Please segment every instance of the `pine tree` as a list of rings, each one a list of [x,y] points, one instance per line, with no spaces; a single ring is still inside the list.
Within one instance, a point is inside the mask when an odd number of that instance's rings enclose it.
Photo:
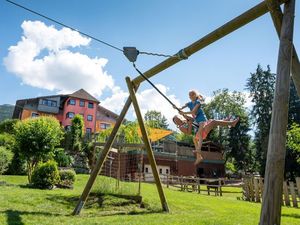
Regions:
[[[149,110],[151,111],[147,111],[144,117],[145,120],[147,125],[152,128],[155,128],[168,129],[168,125],[167,120],[160,112],[153,110]]]
[[[249,90],[252,101],[254,105],[250,113],[253,122],[256,127],[254,142],[256,147],[256,159],[259,164],[259,168],[260,174],[264,175],[265,169],[267,149],[268,149],[268,141],[272,109],[272,105],[275,85],[275,74],[271,72],[270,68],[271,67],[267,66],[267,70],[263,70],[261,66],[258,65],[255,73],[251,73],[250,78],[247,80],[246,89]]]
[[[291,78],[290,87],[289,107],[288,122],[288,133],[287,137],[292,136],[291,134],[300,124],[300,98],[299,98],[294,84]],[[285,166],[285,177],[288,179],[294,179],[295,177],[300,175],[300,151],[295,148],[295,145],[291,145],[291,140],[288,140],[287,145],[286,153]],[[299,127],[297,131],[300,131]]]

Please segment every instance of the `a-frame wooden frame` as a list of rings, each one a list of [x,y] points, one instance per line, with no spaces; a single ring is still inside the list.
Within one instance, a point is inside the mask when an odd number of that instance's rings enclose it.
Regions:
[[[276,90],[274,96],[273,108],[266,168],[265,183],[261,213],[260,225],[280,224],[283,176],[284,170],[285,148],[287,121],[288,100],[290,72],[292,73],[292,77],[299,97],[300,95],[300,65],[298,57],[292,41],[295,0],[265,0],[202,38],[180,51],[172,57],[165,60],[144,73],[147,78],[151,77],[168,68],[198,51],[256,19],[268,12],[270,13],[280,41],[279,55],[278,60],[277,71]],[[155,179],[163,210],[167,212],[169,211],[168,205],[166,200],[158,174],[150,143],[147,134],[135,94],[140,84],[145,80],[141,75],[132,80],[127,77],[126,80],[130,95],[124,106],[100,157],[99,157],[81,196],[73,212],[73,216],[79,214],[86,200],[113,143],[119,128],[132,102],[133,103],[143,135],[143,139],[151,164]],[[285,3],[285,11],[283,15],[280,5]],[[276,191],[270,191],[277,186]]]

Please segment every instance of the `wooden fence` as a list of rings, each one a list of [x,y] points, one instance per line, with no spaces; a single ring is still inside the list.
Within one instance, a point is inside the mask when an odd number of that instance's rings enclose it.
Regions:
[[[244,177],[243,192],[243,200],[254,202],[260,202],[262,201],[262,197],[264,185],[263,182],[263,178],[259,177],[246,177],[245,179]],[[298,207],[300,203],[300,177],[296,177],[296,182],[286,181],[283,182],[283,190],[282,205],[288,206],[292,206],[298,208]]]

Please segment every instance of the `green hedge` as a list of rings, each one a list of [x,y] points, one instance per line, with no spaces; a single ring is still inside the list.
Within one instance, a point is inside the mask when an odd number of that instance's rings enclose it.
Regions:
[[[47,162],[39,164],[35,169],[33,172],[31,180],[31,182],[33,185],[35,187],[43,189],[52,189],[55,185],[55,184],[59,183],[60,179],[59,172],[57,165],[58,164],[54,161],[47,161]]]

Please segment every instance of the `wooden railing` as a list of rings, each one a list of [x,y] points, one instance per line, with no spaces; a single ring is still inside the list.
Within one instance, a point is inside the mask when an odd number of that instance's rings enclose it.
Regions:
[[[225,179],[223,178],[207,178],[191,177],[181,176],[165,175],[162,180],[162,181],[168,188],[171,187],[179,188],[182,191],[194,191],[199,193],[200,195],[201,191],[206,191],[209,196],[211,191],[212,192],[217,196],[222,196],[222,187],[225,183]]]

